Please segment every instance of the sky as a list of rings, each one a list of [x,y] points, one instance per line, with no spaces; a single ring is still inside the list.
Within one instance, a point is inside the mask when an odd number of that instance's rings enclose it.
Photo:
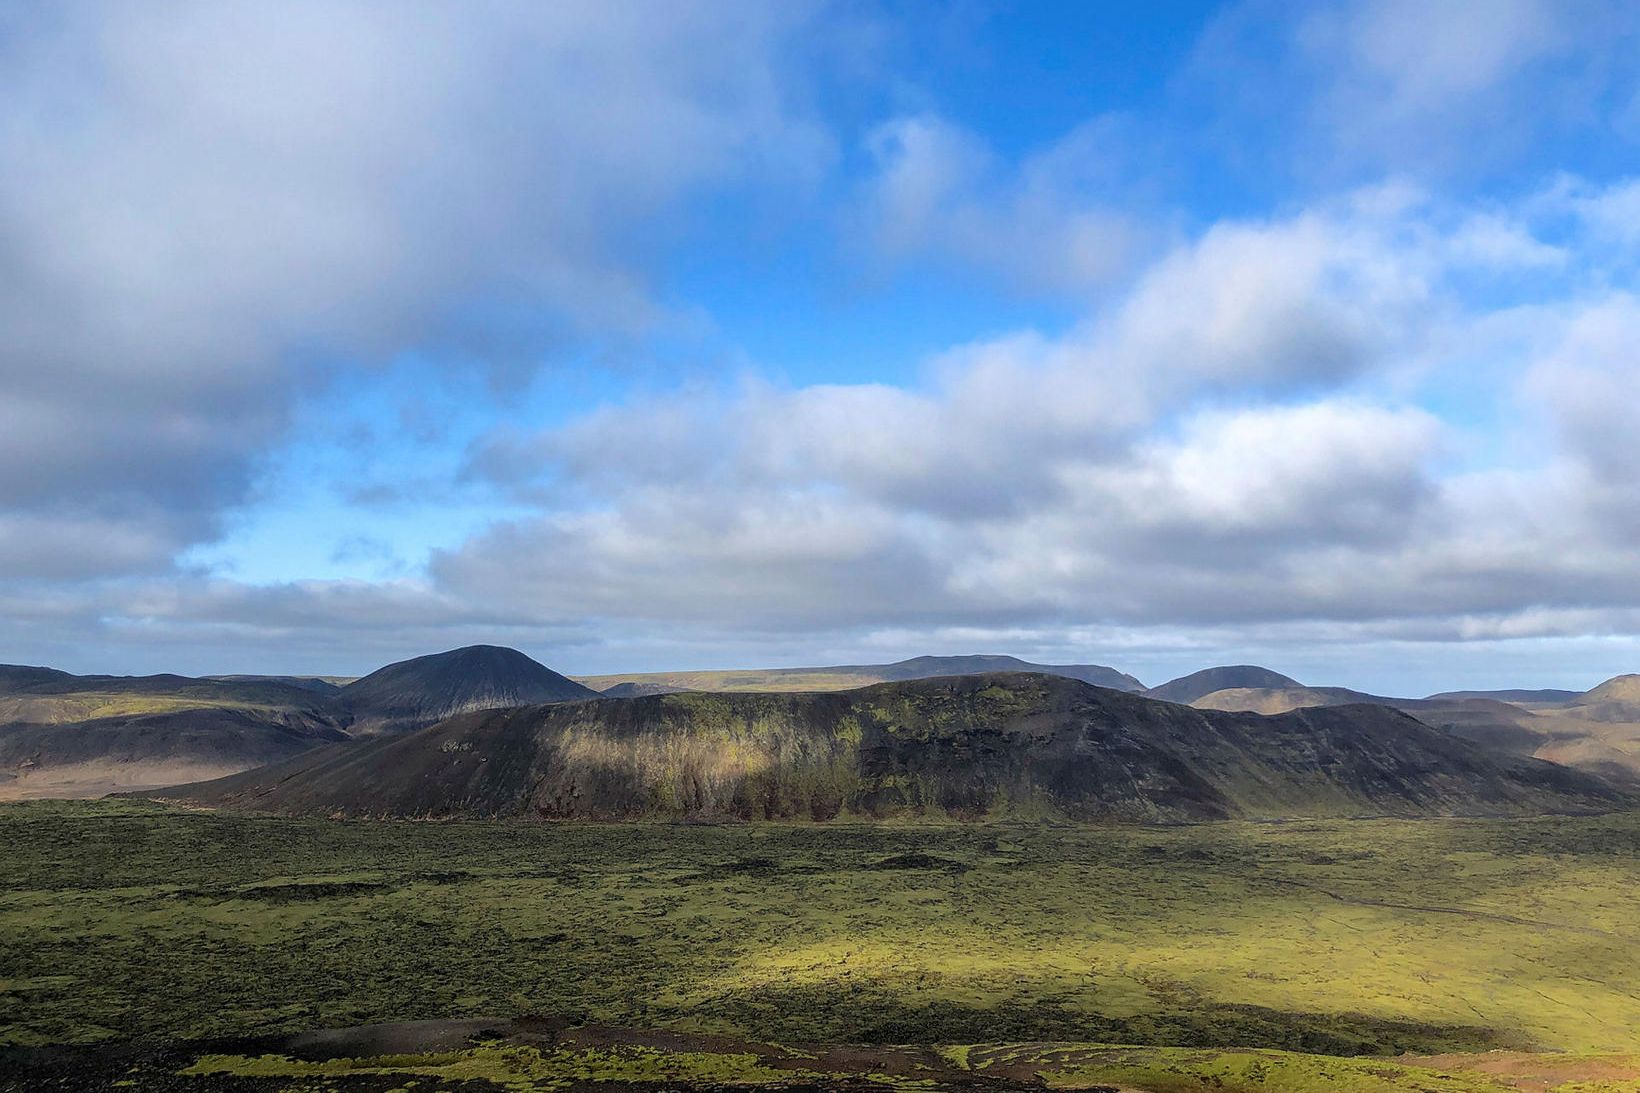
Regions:
[[[0,2],[0,660],[92,672],[359,674],[391,660],[476,642],[512,645],[567,673],[853,663],[975,651],[1120,667],[1151,683],[1214,663],[1260,662],[1306,681],[1402,694],[1494,685],[1588,687],[1640,661],[1640,6],[1601,0],[1147,4],[776,2]]]

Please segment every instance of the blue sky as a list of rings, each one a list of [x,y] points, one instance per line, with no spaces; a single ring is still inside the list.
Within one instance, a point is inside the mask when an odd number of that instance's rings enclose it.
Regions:
[[[1117,665],[1151,682],[1213,662],[1257,660],[1305,679],[1407,694],[1461,686],[1585,686],[1640,665],[1640,401],[1632,398],[1640,320],[1640,15],[1619,2],[1011,4],[722,3],[0,5],[0,660],[95,671],[359,673],[388,660],[479,640],[510,644],[576,672],[865,661],[976,651]]]

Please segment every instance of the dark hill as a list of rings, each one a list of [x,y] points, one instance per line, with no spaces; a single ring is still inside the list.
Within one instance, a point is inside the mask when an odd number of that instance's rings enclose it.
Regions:
[[[1015,674],[930,679],[841,692],[782,694],[681,694],[563,704],[462,715],[409,736],[321,749],[272,767],[162,792],[166,798],[290,814],[427,817],[435,816],[636,819],[876,818],[923,815],[1141,821],[1188,821],[1243,817],[1542,813],[1610,810],[1635,805],[1635,797],[1596,777],[1537,760],[1494,754],[1385,707],[1353,705],[1300,710],[1276,716],[1196,710],[1048,675]]]
[[[355,735],[412,731],[465,712],[599,697],[598,693],[549,669],[517,650],[487,645],[476,645],[390,664],[341,688],[336,699],[351,717],[351,730]]]
[[[1250,665],[1236,665],[1207,668],[1170,681],[1145,692],[1148,697],[1165,701],[1188,704],[1215,692],[1231,689],[1274,689],[1299,688],[1303,685],[1284,675],[1262,667]]]
[[[7,694],[36,687],[76,679],[72,674],[48,667],[13,665],[0,665],[0,694]]]

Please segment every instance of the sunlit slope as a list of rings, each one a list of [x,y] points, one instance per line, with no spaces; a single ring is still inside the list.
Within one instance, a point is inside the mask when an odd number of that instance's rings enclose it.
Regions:
[[[294,813],[612,819],[815,819],[912,816],[1061,818],[1160,821],[1299,816],[1499,814],[1601,810],[1628,806],[1635,798],[1596,777],[1538,761],[1493,753],[1381,706],[1361,705],[1297,711],[1276,717],[1204,711],[1044,675],[1006,674],[921,680],[832,693],[734,695],[693,693],[563,704],[465,715],[388,743],[327,749],[276,766],[165,793],[198,802]]]

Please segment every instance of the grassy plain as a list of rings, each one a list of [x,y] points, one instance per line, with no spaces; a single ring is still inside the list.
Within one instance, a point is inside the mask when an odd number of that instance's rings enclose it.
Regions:
[[[944,1068],[1041,1050],[1041,1042],[1146,1045],[1137,1055],[1062,1046],[1021,1081],[1127,1088],[1500,1088],[1460,1066],[1432,1087],[1415,1064],[1313,1058],[1492,1051],[1640,1054],[1640,816],[1472,821],[1344,821],[1175,827],[759,825],[711,827],[301,821],[174,810],[136,802],[43,802],[0,807],[0,1046],[245,1037],[408,1020],[547,1015],[579,1022],[787,1044],[1017,1045],[943,1050]],[[255,1081],[308,1081],[307,1064],[226,1053],[217,1076],[256,1064]],[[575,1067],[550,1051],[521,1082],[571,1081]],[[390,1089],[410,1073],[440,1089],[437,1067],[425,1062],[401,1075],[355,1074]]]

